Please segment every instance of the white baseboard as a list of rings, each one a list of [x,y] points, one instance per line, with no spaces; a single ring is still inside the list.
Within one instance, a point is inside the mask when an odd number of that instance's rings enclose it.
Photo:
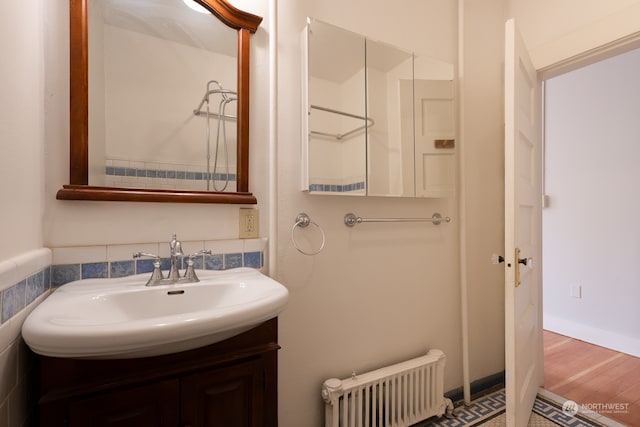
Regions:
[[[574,338],[597,345],[634,356],[640,357],[640,339],[576,322],[545,313],[543,316],[544,329]]]

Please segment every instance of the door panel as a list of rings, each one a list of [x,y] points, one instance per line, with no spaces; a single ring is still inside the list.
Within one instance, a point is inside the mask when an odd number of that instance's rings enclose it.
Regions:
[[[448,197],[455,194],[455,181],[456,173],[455,148],[436,148],[436,140],[455,141],[455,118],[454,89],[452,81],[432,80],[424,80],[416,79],[414,83],[415,135],[415,167],[416,197]]]
[[[182,384],[182,398],[183,420],[185,424],[194,427],[255,427],[265,425],[263,396],[264,392],[264,365],[261,359],[257,359],[221,369],[201,373],[184,378]]]
[[[505,285],[505,323],[507,426],[526,427],[538,389],[542,385],[543,375],[542,345],[541,286],[541,176],[540,99],[540,88],[535,70],[529,60],[527,50],[512,20],[506,22],[505,47],[505,253],[506,264]]]

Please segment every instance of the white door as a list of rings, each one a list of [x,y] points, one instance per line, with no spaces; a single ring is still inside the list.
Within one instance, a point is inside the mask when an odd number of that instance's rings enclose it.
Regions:
[[[537,392],[543,381],[541,291],[541,182],[542,166],[540,127],[541,120],[540,87],[535,70],[530,62],[526,48],[515,26],[514,19],[506,22],[505,55],[505,263],[506,267],[505,282],[506,408],[507,427],[523,427],[527,424]]]

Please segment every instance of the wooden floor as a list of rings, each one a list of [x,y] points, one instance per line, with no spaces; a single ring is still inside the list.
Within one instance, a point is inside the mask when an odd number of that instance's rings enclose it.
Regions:
[[[640,358],[621,353],[551,332],[544,330],[544,388],[563,397],[574,401],[580,405],[593,403],[592,409],[616,421],[629,426],[640,426]],[[616,404],[620,411],[605,409],[603,404]],[[595,406],[603,408],[600,412]]]

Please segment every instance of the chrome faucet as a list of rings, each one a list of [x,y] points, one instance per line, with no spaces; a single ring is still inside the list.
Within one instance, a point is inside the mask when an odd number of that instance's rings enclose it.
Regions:
[[[167,277],[165,278],[161,270],[161,259],[159,255],[142,252],[133,253],[133,258],[149,257],[154,259],[153,265],[154,267],[152,274],[145,286],[151,286],[164,284],[183,283],[194,283],[199,281],[194,268],[194,257],[200,255],[211,254],[211,250],[202,250],[188,256],[186,270],[183,276],[180,275],[178,261],[178,257],[183,261],[184,255],[182,248],[182,243],[176,238],[176,234],[173,234],[172,239],[169,243],[170,251],[170,269]]]
[[[179,268],[177,262],[179,257],[183,260],[184,254],[181,242],[176,238],[176,234],[172,234],[172,239],[169,244],[170,250],[170,269],[168,277],[170,280],[175,281],[179,280],[180,278]]]

